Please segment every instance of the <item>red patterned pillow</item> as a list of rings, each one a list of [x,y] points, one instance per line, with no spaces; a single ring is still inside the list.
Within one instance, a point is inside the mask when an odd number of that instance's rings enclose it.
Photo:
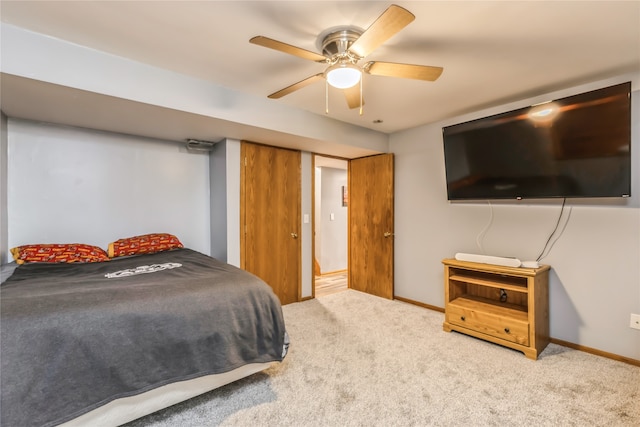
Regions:
[[[58,263],[85,262],[101,262],[110,260],[106,252],[99,247],[85,244],[74,243],[72,244],[38,244],[26,245],[15,247],[10,250],[17,264],[21,264],[33,262]]]
[[[173,235],[165,233],[152,233],[143,235],[120,239],[109,244],[108,249],[108,256],[111,257],[127,256],[154,253],[184,247],[178,238]]]

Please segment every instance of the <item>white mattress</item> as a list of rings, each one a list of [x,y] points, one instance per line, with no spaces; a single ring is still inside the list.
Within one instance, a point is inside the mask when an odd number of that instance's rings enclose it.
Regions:
[[[232,382],[261,371],[271,366],[272,362],[268,363],[261,363],[249,364],[225,373],[206,376],[186,381],[182,381],[162,386],[144,393],[130,397],[117,399],[61,425],[63,427],[84,427],[89,425],[93,427],[107,427],[118,426],[175,404],[189,399]]]

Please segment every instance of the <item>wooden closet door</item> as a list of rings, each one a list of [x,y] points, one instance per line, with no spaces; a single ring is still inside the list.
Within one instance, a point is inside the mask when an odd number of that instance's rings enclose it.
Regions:
[[[349,284],[350,288],[393,300],[394,290],[393,284],[394,268],[394,180],[393,153],[351,160],[349,167]]]
[[[300,219],[301,193],[300,169],[301,159],[301,152],[244,142],[241,147],[242,170],[241,177],[241,267],[259,277],[272,287],[282,304],[300,301],[301,268]]]

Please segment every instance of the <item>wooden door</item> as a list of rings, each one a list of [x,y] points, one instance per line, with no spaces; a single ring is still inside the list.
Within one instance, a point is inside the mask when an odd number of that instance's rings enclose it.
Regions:
[[[301,159],[300,152],[244,142],[241,146],[242,171],[241,180],[241,267],[259,277],[272,287],[282,304],[300,301],[301,266],[300,225],[301,187],[300,169]]]
[[[385,154],[375,156],[351,160],[349,167],[349,283],[350,288],[389,299],[393,299],[394,219],[394,181],[393,154]]]

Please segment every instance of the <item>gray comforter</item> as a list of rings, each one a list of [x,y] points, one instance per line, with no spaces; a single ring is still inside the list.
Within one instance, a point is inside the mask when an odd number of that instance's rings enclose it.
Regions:
[[[117,398],[134,395],[168,383],[228,371],[249,363],[281,361],[286,351],[285,327],[280,304],[270,287],[251,274],[189,249],[178,250],[90,264],[29,264],[18,267],[0,288],[1,335],[0,360],[1,426],[52,426],[67,421]]]

